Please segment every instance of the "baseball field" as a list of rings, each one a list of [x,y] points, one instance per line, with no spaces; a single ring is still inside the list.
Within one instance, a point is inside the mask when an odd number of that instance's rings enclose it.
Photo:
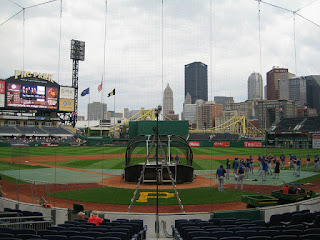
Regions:
[[[37,203],[42,196],[54,206],[72,208],[72,203],[82,203],[86,209],[127,212],[137,185],[124,182],[122,175],[125,164],[126,147],[1,147],[0,152],[0,174],[3,180],[3,189],[6,193],[6,197],[23,202]],[[247,205],[241,202],[242,195],[250,195],[261,194],[270,195],[272,190],[281,189],[284,183],[298,185],[320,193],[320,174],[314,170],[314,156],[319,154],[320,150],[306,149],[252,148],[224,148],[194,147],[193,152],[193,165],[195,172],[195,180],[191,183],[176,185],[185,212],[206,212],[220,210],[244,209]],[[225,165],[227,157],[232,161],[236,157],[246,160],[250,155],[253,157],[255,169],[245,180],[243,191],[234,190],[236,181],[233,177],[225,180],[225,189],[222,193],[217,190],[218,183],[215,174],[221,164]],[[272,175],[268,175],[266,181],[262,181],[262,177],[258,172],[258,154],[267,156],[271,154],[279,158],[282,153],[286,156],[286,169],[281,169],[279,180]],[[141,184],[133,201],[132,212],[155,212],[156,196],[156,186],[149,184]],[[181,212],[172,184],[160,185],[159,200],[159,212]],[[293,175],[294,170],[289,169],[289,154],[295,155],[302,160],[301,172],[300,176]],[[142,147],[134,151],[136,161],[144,162],[146,149]],[[310,169],[306,170],[306,158],[309,153],[311,157]],[[173,154],[181,154],[178,149],[171,149]]]

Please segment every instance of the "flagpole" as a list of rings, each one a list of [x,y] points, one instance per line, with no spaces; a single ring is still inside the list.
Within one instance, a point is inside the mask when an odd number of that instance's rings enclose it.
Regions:
[[[114,97],[114,137],[115,135],[115,119],[116,115],[115,106],[116,99],[115,101],[116,97],[115,95]]]
[[[89,88],[89,98],[88,111],[88,131],[87,135],[88,133],[87,137],[89,137],[90,133],[90,129],[89,120],[90,122],[89,117],[89,111],[90,97],[90,86]]]
[[[102,92],[103,88],[103,76],[102,74],[101,87],[101,97],[102,111],[102,117],[100,121],[100,136],[102,136],[102,121],[104,118],[104,108],[103,97],[103,93],[102,95],[103,91]]]

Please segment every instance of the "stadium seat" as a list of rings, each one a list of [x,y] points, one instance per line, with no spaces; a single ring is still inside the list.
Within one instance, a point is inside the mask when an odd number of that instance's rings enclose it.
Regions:
[[[252,236],[250,237],[249,237],[245,240],[270,240],[273,238],[270,236]]]
[[[233,232],[242,230],[246,230],[246,228],[244,227],[234,227],[233,225],[233,227],[226,229],[229,231],[233,231]]]
[[[235,235],[237,236],[244,237],[246,239],[248,237],[252,236],[256,236],[257,231],[251,230],[241,230],[239,231],[235,231]]]
[[[8,227],[0,227],[0,233],[12,233],[13,229]]]
[[[107,232],[106,234],[105,232],[105,237],[113,237],[120,238],[122,240],[126,240],[127,238],[127,234],[120,232]]]
[[[282,230],[286,229],[286,227],[281,225],[282,226],[271,226],[267,229],[272,230],[284,231]]]
[[[95,240],[121,240],[121,238],[117,237],[99,237]]]
[[[273,237],[280,234],[280,231],[278,230],[272,230],[268,229],[266,230],[262,230],[256,233],[256,236],[269,236]]]
[[[257,225],[255,226],[265,226],[266,225],[264,220],[255,220],[250,223]]]
[[[46,235],[46,238],[49,240],[68,240],[68,237],[65,235]]]
[[[27,239],[34,238],[34,239],[37,238],[41,238],[41,236],[33,234],[19,234],[15,237],[25,240]]]
[[[234,235],[235,234],[231,231],[215,231],[217,232],[212,232],[209,234],[213,237],[215,237],[219,239],[223,237],[230,237]]]
[[[231,237],[223,237],[218,240],[245,240],[245,238],[237,236],[233,236]]]
[[[299,237],[296,235],[276,235],[278,236],[274,236],[273,239],[274,240],[299,240]]]
[[[213,237],[194,237],[193,240],[219,240],[217,238]]]
[[[88,230],[87,229],[87,228],[80,227],[74,226],[76,227],[69,227],[68,230],[75,231],[83,232]]]
[[[15,235],[11,233],[0,233],[0,239],[7,238],[15,238]]]
[[[303,231],[303,235],[308,234],[320,234],[320,228],[309,228]]]
[[[281,234],[288,235],[295,235],[300,236],[303,232],[304,234],[304,231],[300,229],[286,229],[282,231]]]
[[[99,237],[103,237],[104,235],[105,234],[100,232],[94,231],[84,231],[86,232],[82,232],[81,236],[86,236],[95,238]]]
[[[320,238],[320,234],[303,234],[305,235],[300,235],[300,239],[303,240],[319,240]]]
[[[121,232],[125,233],[127,235],[128,239],[131,239],[133,235],[132,234],[131,230],[127,228],[116,227],[112,229],[108,232],[112,231],[110,232],[114,231],[119,232]]]
[[[248,227],[248,230],[253,230],[258,231],[267,229],[267,227],[265,226],[257,226],[253,227]]]
[[[20,228],[22,229],[15,229],[11,232],[16,236],[19,234],[31,234],[36,235],[36,230],[30,229],[24,229]]]
[[[53,235],[58,234],[58,231],[54,230],[38,230],[37,233],[37,235],[42,236],[40,237],[44,237],[46,235]]]
[[[186,240],[192,240],[196,237],[210,237],[210,232],[202,231],[195,231],[193,232],[189,232],[187,235]]]
[[[81,236],[71,236],[70,235],[69,240],[93,240],[96,238],[92,237],[83,235]]]
[[[64,227],[54,226],[50,226],[46,228],[48,229],[46,230],[51,230],[62,231],[67,229]]]
[[[64,235],[68,237],[73,236],[78,236],[82,235],[81,232],[77,231],[69,230],[64,230],[59,232],[60,235]]]
[[[279,214],[275,214],[270,217],[270,221],[268,222],[268,226],[275,226],[282,225],[281,222],[281,215]]]

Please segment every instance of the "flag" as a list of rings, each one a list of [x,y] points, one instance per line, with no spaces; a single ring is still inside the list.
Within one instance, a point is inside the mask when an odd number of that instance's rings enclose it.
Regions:
[[[102,81],[100,85],[98,85],[98,92],[101,92],[102,90]]]
[[[81,96],[85,96],[85,95],[89,94],[89,88],[86,89],[81,92]]]
[[[115,95],[115,89],[113,89],[108,95],[108,97]]]

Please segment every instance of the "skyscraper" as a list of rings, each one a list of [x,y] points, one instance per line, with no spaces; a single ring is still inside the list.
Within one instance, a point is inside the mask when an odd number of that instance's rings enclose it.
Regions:
[[[163,98],[163,114],[166,116],[173,113],[174,109],[173,108],[173,92],[168,83],[167,86],[164,91]]]
[[[249,76],[248,81],[248,100],[263,99],[263,81],[262,77],[260,73],[253,73]]]
[[[276,100],[280,99],[280,95],[279,86],[282,86],[283,91],[287,90],[288,92],[288,87],[284,87],[288,85],[288,79],[295,76],[295,75],[289,72],[287,68],[272,67],[274,68],[268,72],[267,73],[267,94],[266,99],[269,100]],[[288,95],[283,92],[281,95]]]
[[[207,65],[203,63],[199,62],[194,62],[189,64],[185,65],[185,98],[188,93],[189,93],[191,97],[191,103],[193,104],[195,103],[197,99],[201,99],[204,101],[208,101],[208,82],[207,69]]]

